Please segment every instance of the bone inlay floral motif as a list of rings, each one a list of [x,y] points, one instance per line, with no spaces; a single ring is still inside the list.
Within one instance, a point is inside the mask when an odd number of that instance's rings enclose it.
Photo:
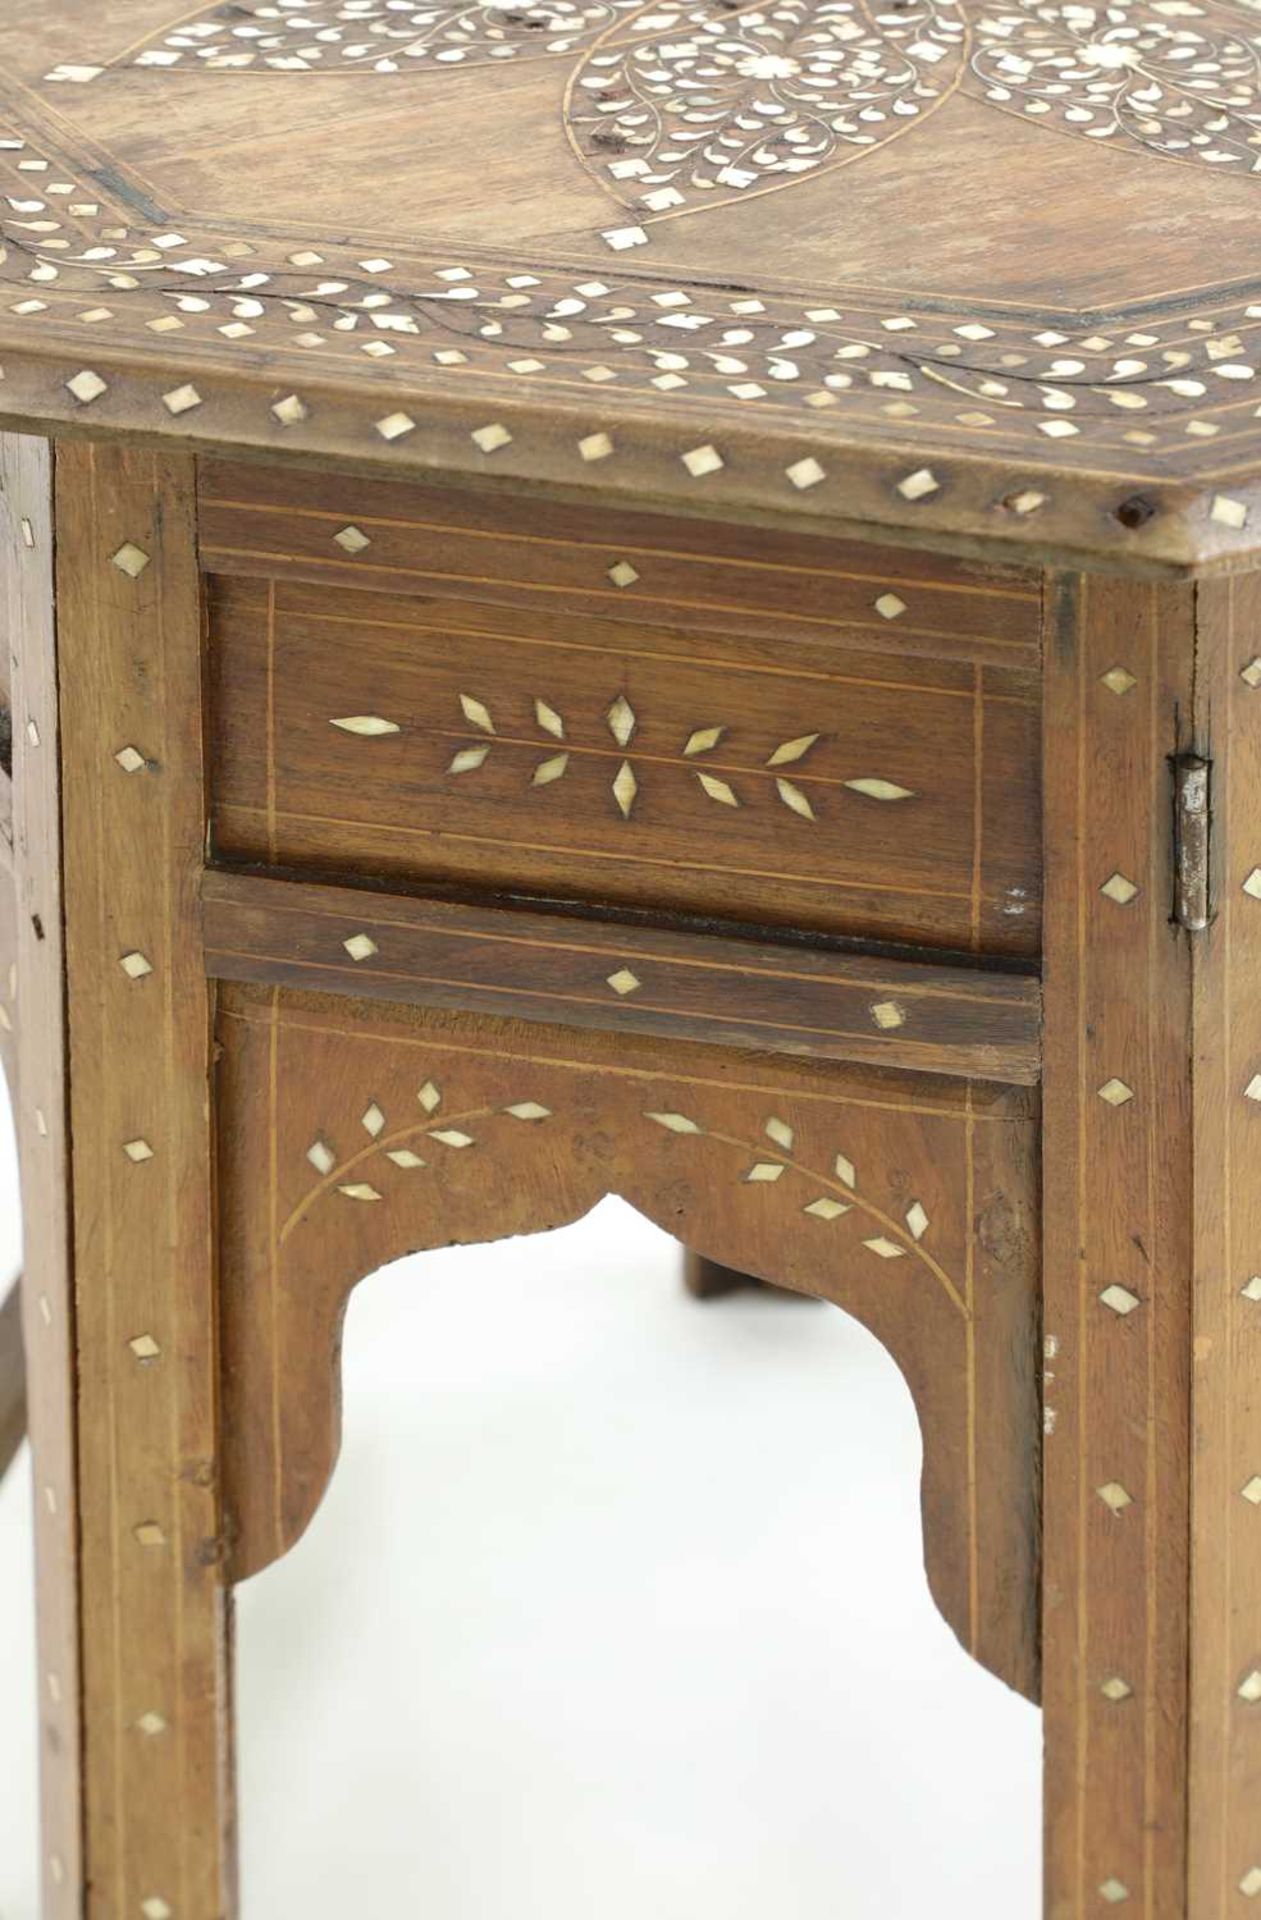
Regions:
[[[817,819],[815,798],[786,771],[804,763],[823,738],[819,733],[808,733],[778,742],[760,766],[750,766],[744,758],[733,764],[722,756],[729,729],[718,723],[694,728],[678,746],[642,756],[650,763],[668,763],[690,772],[700,793],[711,802],[735,809],[747,804],[748,781],[769,782],[778,801],[796,816],[812,822]],[[457,747],[447,766],[450,777],[476,773],[488,763],[496,746],[520,748],[532,745],[510,724],[502,735],[487,701],[467,691],[459,697],[460,713],[474,743]],[[642,790],[635,749],[641,718],[623,692],[611,700],[602,722],[621,757],[609,786],[622,818],[630,819]],[[563,714],[546,699],[533,700],[533,725],[547,739],[528,776],[532,788],[549,787],[569,774],[574,753],[609,752],[571,744]],[[828,781],[864,798],[890,804],[915,798],[914,791],[886,778],[866,773]],[[352,716],[330,722],[339,729],[365,737],[383,737],[401,729],[383,716]],[[716,754],[713,765],[702,764]]]
[[[967,1301],[952,1277],[933,1255],[929,1239],[932,1222],[922,1203],[916,1198],[898,1212],[895,1204],[883,1206],[860,1187],[855,1162],[838,1149],[827,1169],[819,1171],[797,1159],[795,1129],[776,1114],[766,1116],[761,1137],[751,1140],[707,1129],[683,1111],[664,1109],[647,1111],[644,1118],[674,1136],[714,1142],[730,1151],[737,1178],[748,1185],[761,1186],[788,1184],[800,1190],[801,1213],[827,1227],[852,1214],[861,1248],[874,1259],[888,1262],[911,1256],[923,1262],[959,1313],[970,1318]]]
[[[947,0],[919,0],[881,10],[857,0],[783,0],[775,8],[724,0],[597,0],[587,5],[555,0],[514,8],[452,0],[419,9],[390,0],[345,0],[314,8],[293,0],[243,7],[234,0],[161,33],[123,59],[145,67],[308,72],[338,68],[385,74],[532,57],[583,55],[566,94],[565,119],[577,151],[613,193],[651,216],[695,209],[856,156],[903,132],[961,85],[991,104],[1062,132],[1238,172],[1261,171],[1261,57],[1247,12],[1225,0],[1025,0],[992,11]],[[637,245],[634,229],[622,229],[611,245]],[[74,77],[94,78],[102,69],[79,68]]]
[[[281,1228],[282,1243],[318,1202],[332,1196],[359,1203],[379,1203],[386,1197],[382,1190],[390,1178],[429,1170],[436,1155],[478,1148],[483,1127],[505,1117],[526,1125],[550,1119],[552,1110],[529,1098],[492,1106],[483,1104],[449,1114],[443,1113],[444,1091],[432,1078],[419,1088],[413,1111],[387,1114],[375,1099],[369,1099],[356,1125],[345,1128],[339,1149],[320,1131],[305,1152],[317,1178]]]
[[[815,1169],[798,1158],[795,1127],[778,1114],[768,1113],[752,1138],[716,1132],[674,1107],[646,1110],[645,1120],[673,1135],[716,1144],[728,1150],[732,1176],[747,1186],[798,1190],[801,1214],[828,1230],[845,1218],[863,1253],[876,1261],[919,1260],[964,1319],[971,1317],[965,1294],[931,1250],[932,1220],[921,1200],[880,1202],[862,1184],[854,1161],[838,1146],[825,1169]],[[444,1087],[431,1077],[417,1091],[413,1109],[388,1112],[370,1095],[357,1119],[340,1127],[336,1146],[323,1129],[316,1132],[304,1155],[315,1177],[280,1229],[282,1244],[314,1207],[329,1199],[369,1205],[385,1203],[392,1181],[431,1172],[445,1153],[475,1151],[482,1145],[486,1128],[506,1119],[529,1126],[552,1120],[552,1109],[530,1097],[446,1112]]]

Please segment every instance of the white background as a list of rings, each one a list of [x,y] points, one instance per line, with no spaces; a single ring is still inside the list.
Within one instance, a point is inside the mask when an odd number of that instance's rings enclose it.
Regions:
[[[619,1202],[607,1201],[585,1221],[549,1236],[401,1261],[360,1288],[347,1324],[345,1451],[323,1512],[290,1557],[238,1593],[244,1920],[385,1920],[894,1920],[1035,1920],[1039,1906],[1040,1716],[968,1660],[931,1606],[920,1561],[918,1424],[901,1376],[867,1333],[832,1307],[750,1293],[702,1306],[682,1294],[677,1248]],[[28,1463],[24,1453],[0,1492],[0,1920],[36,1920],[35,1732]],[[0,1139],[0,1273],[18,1264],[16,1187],[6,1114]]]

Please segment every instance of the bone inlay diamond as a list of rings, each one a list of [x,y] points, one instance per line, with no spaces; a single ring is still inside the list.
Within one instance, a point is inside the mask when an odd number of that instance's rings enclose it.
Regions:
[[[1098,1090],[1099,1097],[1111,1106],[1118,1107],[1127,1103],[1134,1098],[1133,1090],[1119,1078],[1112,1078],[1103,1084]]]
[[[1137,683],[1136,677],[1123,666],[1118,665],[1109,669],[1101,676],[1102,684],[1119,697],[1129,692]]]
[[[335,542],[350,554],[360,553],[371,545],[370,539],[357,526],[348,525],[334,535]]]
[[[1217,495],[1212,502],[1211,517],[1217,523],[1233,530],[1242,529],[1247,523],[1249,516],[1249,509],[1246,502],[1234,497],[1225,495]]]
[[[1114,1514],[1119,1515],[1132,1504],[1132,1497],[1124,1486],[1118,1482],[1112,1481],[1100,1486],[1097,1490],[1098,1496]]]
[[[375,955],[379,950],[376,944],[368,934],[360,932],[350,937],[343,942],[345,950],[354,961],[361,962]]]
[[[1102,1684],[1100,1691],[1111,1703],[1118,1704],[1131,1697],[1132,1689],[1124,1679],[1115,1675],[1110,1677]]]
[[[681,457],[684,466],[693,478],[700,478],[722,469],[726,463],[713,445],[707,444],[687,451]]]
[[[376,422],[376,431],[386,442],[394,442],[409,436],[415,429],[417,422],[404,412],[398,411],[382,418]]]
[[[1141,1305],[1140,1299],[1127,1289],[1116,1283],[1112,1283],[1101,1291],[1099,1295],[1100,1302],[1122,1317],[1126,1317]]]
[[[1236,1689],[1239,1698],[1249,1705],[1254,1705],[1261,1701],[1261,1670],[1254,1669],[1247,1673]]]
[[[108,390],[107,383],[92,369],[84,369],[65,382],[66,387],[81,404],[88,405]]]
[[[1130,904],[1139,894],[1140,888],[1118,871],[1113,873],[1101,886],[1100,891],[1107,897],[1116,903],[1123,906]]]
[[[632,994],[639,989],[641,983],[637,976],[628,968],[624,967],[607,977],[607,983],[618,995],[624,997]]]
[[[281,425],[288,427],[301,424],[309,418],[309,409],[297,394],[290,394],[273,404],[271,410],[273,415]]]
[[[1253,1865],[1241,1878],[1238,1883],[1240,1892],[1247,1898],[1252,1899],[1261,1894],[1261,1866]]]
[[[200,407],[202,400],[197,388],[190,384],[185,384],[162,395],[164,407],[175,417]]]
[[[797,491],[806,491],[821,483],[826,477],[826,471],[817,459],[812,456],[808,456],[788,466],[786,476]]]
[[[1100,1884],[1098,1891],[1105,1902],[1109,1904],[1119,1904],[1129,1900],[1129,1889],[1125,1884],[1115,1877],[1111,1877]]]
[[[111,556],[113,565],[131,578],[138,578],[150,564],[150,556],[142,549],[133,543],[126,542]]]
[[[904,499],[913,502],[930,496],[938,491],[940,483],[930,469],[924,468],[911,473],[897,483],[897,490]]]

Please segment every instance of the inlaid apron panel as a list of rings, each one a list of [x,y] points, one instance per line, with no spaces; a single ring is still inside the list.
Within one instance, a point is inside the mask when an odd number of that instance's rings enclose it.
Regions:
[[[221,468],[202,504],[203,563],[209,567],[214,704],[214,848],[222,858],[484,888],[1019,956],[1037,953],[1039,927],[1037,601],[1023,576],[802,537],[755,536],[743,561],[706,528],[622,524],[619,546],[606,519],[544,505],[532,536],[524,516],[378,484],[349,519],[322,478],[299,477],[297,504],[217,498],[261,483]]]

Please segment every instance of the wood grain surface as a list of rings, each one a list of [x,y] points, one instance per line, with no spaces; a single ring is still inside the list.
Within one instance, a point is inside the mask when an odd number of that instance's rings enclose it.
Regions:
[[[851,954],[589,919],[287,881],[257,875],[209,872],[202,886],[207,967],[217,977],[349,993],[359,997],[504,1013],[547,1022],[671,1035],[760,1050],[848,1060],[1021,1084],[1035,1083],[1040,1069],[1040,992],[1037,980],[1024,975]]]
[[[529,612],[577,643],[592,618],[626,624],[625,640],[677,655],[684,634],[689,652],[706,659],[734,637],[757,645],[752,660],[773,667],[796,638],[896,656],[1035,670],[1039,662],[1041,576],[1027,567],[962,560],[880,544],[877,538],[831,539],[805,525],[761,530],[642,510],[629,514],[482,487],[415,484],[238,459],[205,458],[198,462],[199,548],[204,570],[455,603],[450,616],[473,631],[488,623],[487,606]],[[623,584],[610,578],[610,569],[625,560],[638,577]],[[879,604],[894,593],[904,602],[897,610]]]

